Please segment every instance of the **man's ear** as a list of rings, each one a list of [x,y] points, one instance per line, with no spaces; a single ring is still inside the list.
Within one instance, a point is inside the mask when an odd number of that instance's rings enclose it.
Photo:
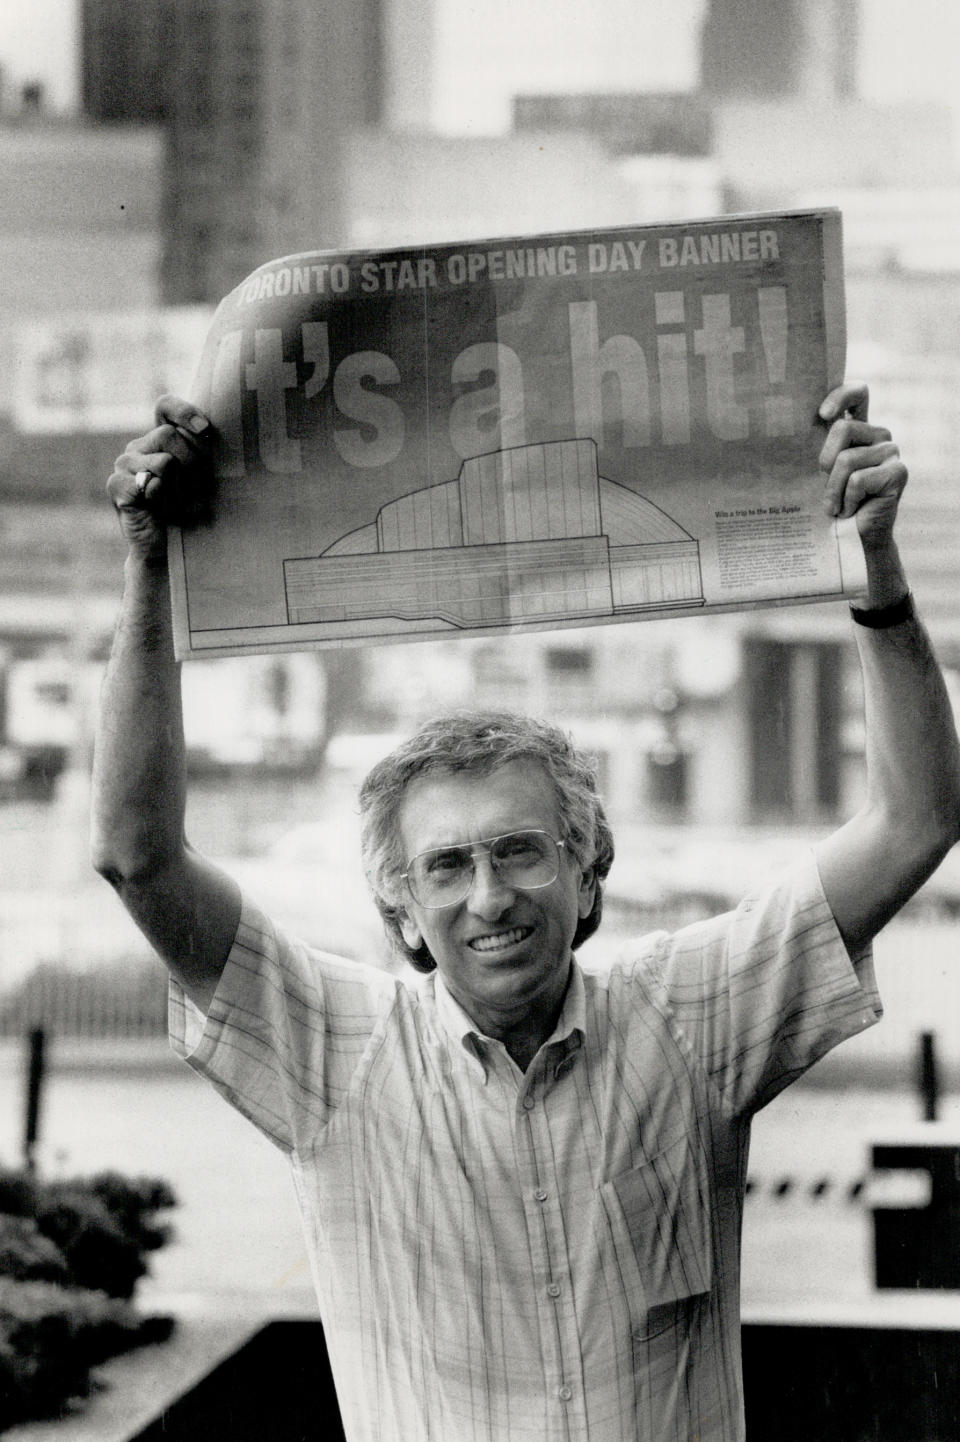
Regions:
[[[416,921],[403,908],[398,908],[396,917],[404,942],[412,951],[416,951],[423,943],[422,933]]]

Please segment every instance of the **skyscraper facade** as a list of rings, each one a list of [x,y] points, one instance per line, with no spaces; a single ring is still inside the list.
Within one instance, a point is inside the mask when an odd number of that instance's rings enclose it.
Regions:
[[[109,123],[160,123],[163,117],[164,31],[164,0],[82,0],[80,15],[80,80],[82,113],[90,120]]]
[[[832,100],[853,99],[856,89],[859,13],[857,0],[709,0],[702,31],[701,58],[701,85],[709,97],[731,99],[822,98]]]
[[[167,153],[164,187],[161,292],[166,303],[215,301],[259,264],[278,255],[344,244],[346,231],[341,145],[345,135],[379,121],[382,95],[381,0],[166,0],[167,21],[165,39]]]

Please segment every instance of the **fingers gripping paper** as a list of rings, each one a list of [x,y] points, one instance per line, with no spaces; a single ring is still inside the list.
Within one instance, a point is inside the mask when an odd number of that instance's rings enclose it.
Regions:
[[[817,458],[824,436],[817,405],[843,374],[845,337],[839,212],[820,210],[371,253],[308,253],[263,265],[222,301],[207,338],[192,397],[215,424],[216,482],[211,524],[173,534],[171,567],[177,652],[180,658],[567,626],[827,599],[863,590],[862,558],[855,531],[825,516]]]

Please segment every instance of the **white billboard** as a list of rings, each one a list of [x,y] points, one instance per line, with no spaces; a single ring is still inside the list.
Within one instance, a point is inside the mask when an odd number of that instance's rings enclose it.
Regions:
[[[15,337],[13,420],[19,431],[34,433],[111,432],[140,432],[149,424],[155,399],[166,390],[188,395],[199,354],[210,324],[212,309],[202,305],[135,312],[80,312],[38,319],[18,328]]]

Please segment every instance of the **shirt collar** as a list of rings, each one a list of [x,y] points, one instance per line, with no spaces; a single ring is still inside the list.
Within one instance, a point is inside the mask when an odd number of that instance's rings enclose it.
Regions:
[[[438,969],[433,974],[434,989],[437,1016],[442,1028],[450,1039],[460,1044],[474,1063],[481,1066],[486,1074],[481,1054],[483,1042],[492,1040],[486,1037],[450,993]],[[570,977],[562,1008],[555,1027],[544,1046],[550,1046],[565,1043],[568,1053],[582,1045],[586,1029],[586,993],[582,971],[574,957],[571,963]]]

